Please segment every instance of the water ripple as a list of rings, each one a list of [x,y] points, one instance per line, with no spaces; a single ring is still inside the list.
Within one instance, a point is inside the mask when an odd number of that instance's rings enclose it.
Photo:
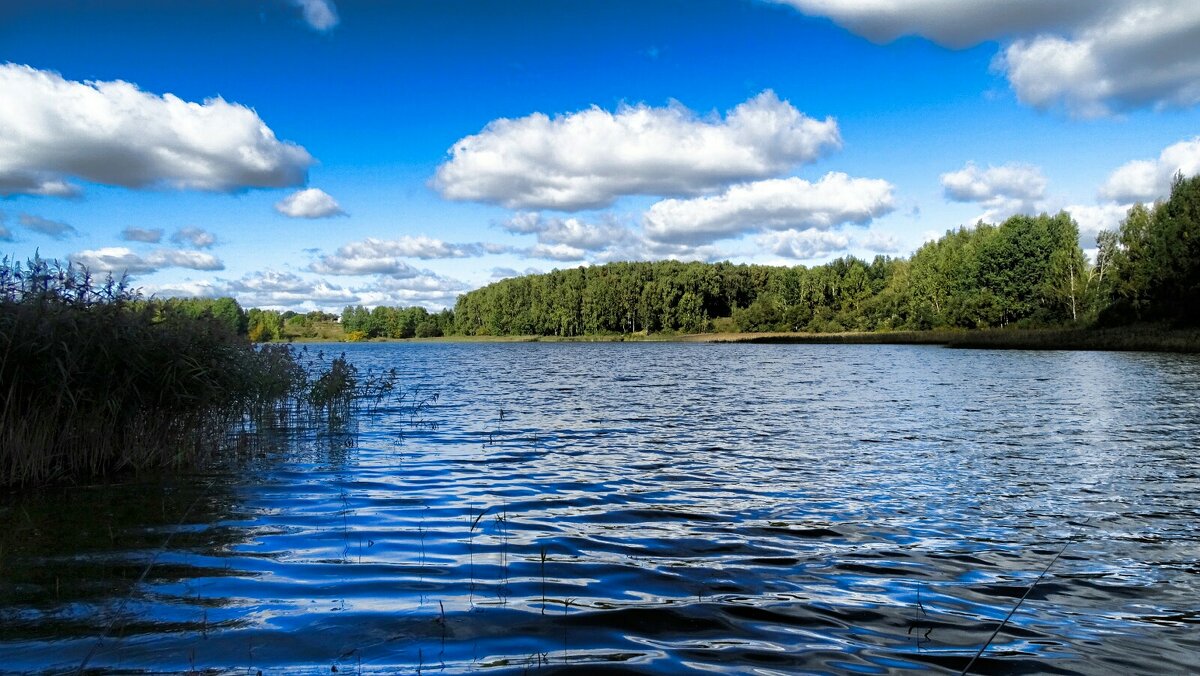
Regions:
[[[348,355],[363,366],[398,367],[408,381],[441,395],[418,426],[406,411],[382,410],[360,422],[354,436],[291,438],[279,451],[184,477],[8,496],[0,504],[0,670],[72,670],[93,650],[90,666],[105,670],[486,671],[497,674],[566,671],[886,674],[961,670],[1064,544],[1066,550],[974,668],[985,673],[1181,673],[1194,671],[1200,651],[1200,414],[1200,360],[1181,356],[1056,352],[964,352],[925,347],[642,344],[350,345]]]

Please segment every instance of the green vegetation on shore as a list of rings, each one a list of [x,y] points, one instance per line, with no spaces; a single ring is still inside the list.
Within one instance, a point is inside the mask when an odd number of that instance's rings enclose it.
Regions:
[[[0,262],[0,486],[83,480],[116,472],[175,467],[194,461],[221,447],[232,430],[291,421],[301,414],[327,421],[344,420],[361,395],[378,395],[394,387],[394,376],[364,378],[341,357],[322,364],[307,364],[290,346],[254,346],[238,333],[244,315],[234,302],[145,301],[118,281],[95,282],[85,271],[36,259],[25,264]]]

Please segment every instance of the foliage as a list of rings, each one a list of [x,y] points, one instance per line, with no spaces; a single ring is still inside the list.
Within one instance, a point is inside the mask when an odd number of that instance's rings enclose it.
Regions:
[[[1152,207],[1134,206],[1118,233],[1100,233],[1095,264],[1090,264],[1080,247],[1078,226],[1067,213],[1014,216],[999,224],[956,229],[921,247],[908,259],[877,257],[869,262],[847,256],[816,267],[783,267],[671,261],[614,263],[507,279],[460,296],[454,310],[454,331],[461,335],[524,335],[569,336],[713,330],[727,318],[742,332],[794,331],[817,332],[1089,326],[1099,317],[1109,325],[1141,320],[1200,321],[1200,179],[1176,179],[1170,200]]]
[[[403,308],[382,306],[369,310],[360,305],[345,307],[342,316],[342,326],[347,334],[360,333],[366,338],[392,338],[397,339],[418,337],[423,338],[443,336],[453,332],[454,316],[452,311],[444,309],[441,313],[431,314],[423,307],[411,307]]]
[[[1080,318],[1086,262],[1077,243],[1079,229],[1066,213],[1053,216],[1015,216],[999,226],[984,225],[953,231],[919,249],[910,260],[877,257],[870,262],[847,256],[812,268],[667,261],[615,263],[504,280],[461,296],[455,308],[456,331],[466,335],[551,335],[560,336],[647,331],[698,331],[711,329],[716,318],[731,317],[740,332],[795,331],[823,332],[1004,326],[1016,322],[1052,323]]]
[[[237,333],[235,304],[215,303],[208,308],[183,302],[143,301],[122,282],[110,278],[99,284],[84,270],[35,258],[24,265],[4,259],[0,268],[0,486],[80,479],[119,471],[178,466],[219,448],[231,427],[308,412],[329,417],[348,415],[348,408],[364,391],[382,391],[380,381],[394,387],[395,374],[375,379],[361,377],[344,359],[307,367],[287,345],[255,347]]]
[[[1116,233],[1101,233],[1097,264],[1102,300],[1101,324],[1115,325],[1138,321],[1166,321],[1181,325],[1195,325],[1200,322],[1200,175],[1186,180],[1179,174],[1174,179],[1169,199],[1151,206],[1134,205]]]

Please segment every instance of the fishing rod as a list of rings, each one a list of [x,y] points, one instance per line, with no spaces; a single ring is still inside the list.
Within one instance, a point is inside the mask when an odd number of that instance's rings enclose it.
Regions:
[[[962,670],[959,676],[966,676],[971,668],[986,650],[1020,607],[1036,585],[1039,584],[1073,541],[1072,539],[1068,539],[1039,575],[1024,592],[1017,602],[983,645]],[[1081,524],[1081,528],[1089,523],[1091,516]]]

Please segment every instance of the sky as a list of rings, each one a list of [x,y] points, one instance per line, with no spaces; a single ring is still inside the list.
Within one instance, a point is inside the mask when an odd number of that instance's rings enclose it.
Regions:
[[[121,276],[152,296],[235,296],[244,307],[340,311],[346,304],[451,307],[458,294],[509,276],[624,260],[698,260],[813,266],[841,256],[904,256],[950,229],[1024,213],[1070,211],[1087,250],[1101,228],[1115,229],[1130,204],[1164,198],[1174,173],[1200,174],[1200,4],[1190,0],[1008,0],[410,0],[6,0],[0,3],[0,248],[11,260],[42,256]]]

